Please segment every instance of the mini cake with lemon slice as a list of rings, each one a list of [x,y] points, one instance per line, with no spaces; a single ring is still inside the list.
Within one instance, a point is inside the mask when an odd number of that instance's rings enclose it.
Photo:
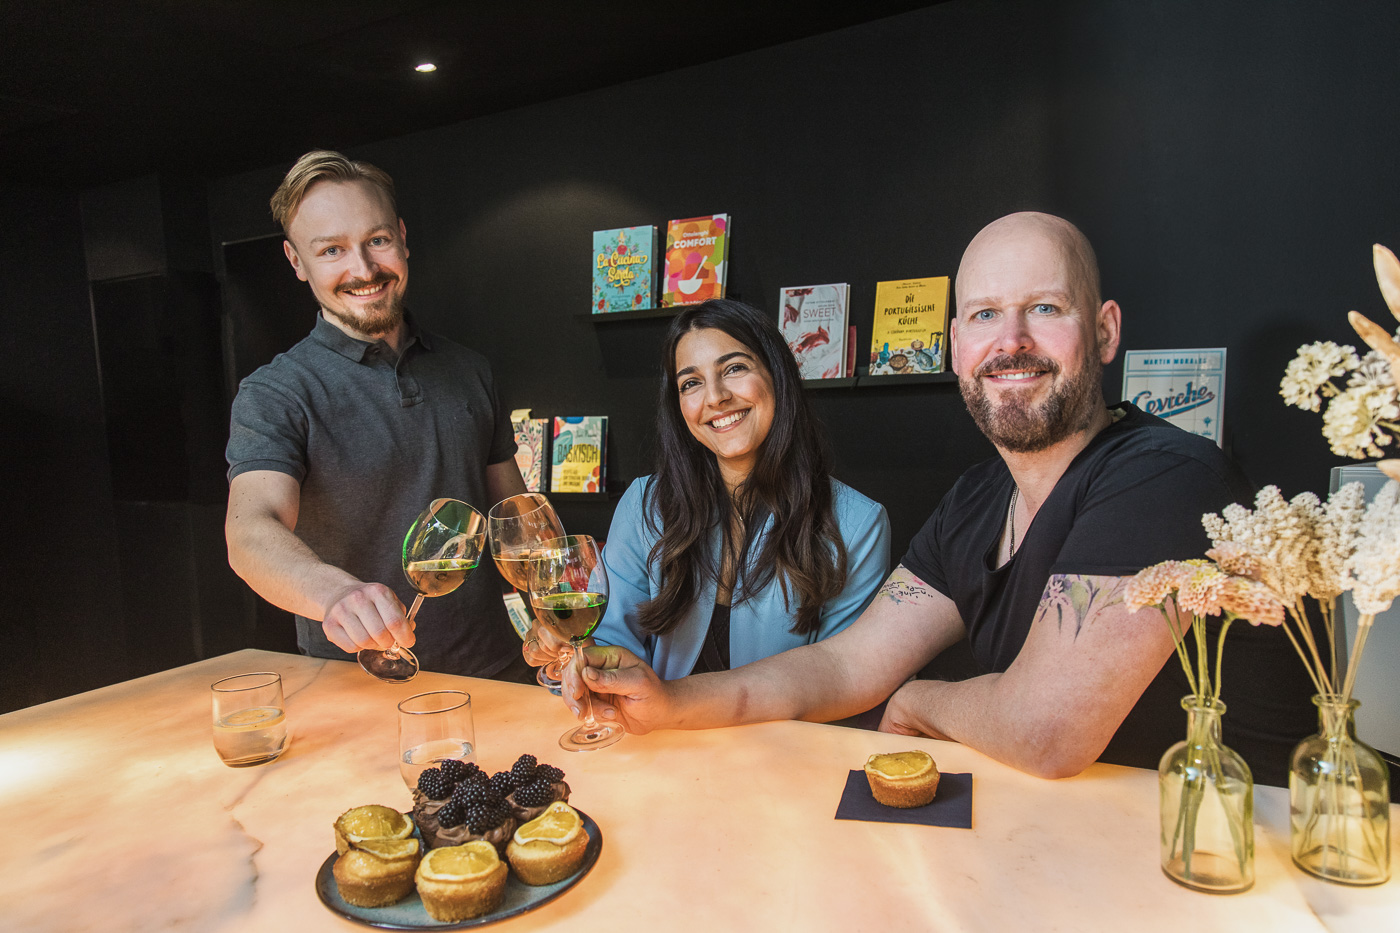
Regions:
[[[349,843],[350,848],[336,860],[332,870],[340,895],[349,904],[368,908],[388,906],[406,898],[414,889],[415,871],[419,865],[420,845],[417,838],[386,838],[358,839]]]
[[[464,844],[430,850],[418,864],[415,878],[418,892],[428,915],[439,922],[456,922],[474,918],[495,910],[501,902],[506,886],[508,870],[493,845],[485,840],[474,840]]]
[[[575,873],[584,861],[588,843],[588,837],[579,813],[561,800],[550,804],[541,815],[517,828],[507,848],[506,855],[518,878],[526,884],[543,885],[559,881]]]
[[[334,824],[335,840],[337,853],[343,855],[350,849],[353,843],[371,839],[401,840],[409,838],[413,834],[414,824],[410,817],[392,808],[378,805],[367,805],[350,809],[337,818]]]
[[[880,804],[900,808],[912,808],[926,805],[934,799],[939,783],[940,775],[931,755],[920,750],[871,755],[863,768],[873,796]]]

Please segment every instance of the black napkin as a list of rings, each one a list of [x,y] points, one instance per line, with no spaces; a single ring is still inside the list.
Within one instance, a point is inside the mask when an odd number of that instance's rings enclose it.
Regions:
[[[850,771],[835,817],[836,819],[915,824],[968,829],[972,828],[972,775],[968,773],[941,773],[936,798],[924,807],[906,808],[885,807],[873,798],[864,770]]]

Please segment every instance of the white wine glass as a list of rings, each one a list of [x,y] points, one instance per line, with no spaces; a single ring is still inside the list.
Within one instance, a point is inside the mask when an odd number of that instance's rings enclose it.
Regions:
[[[441,498],[435,500],[415,519],[404,540],[402,552],[403,568],[408,581],[418,593],[407,616],[410,626],[424,598],[446,595],[456,590],[478,563],[485,543],[486,521],[470,504],[455,499]],[[389,650],[365,649],[358,652],[357,658],[363,669],[384,682],[399,683],[411,680],[421,669],[418,660],[410,650],[395,643]]]
[[[546,542],[528,561],[528,578],[530,601],[539,622],[571,646],[571,657],[581,678],[583,665],[582,644],[594,631],[606,611],[609,589],[607,576],[596,541],[589,535],[559,537]],[[622,738],[623,728],[613,723],[599,724],[594,717],[591,695],[585,693],[585,718],[582,725],[561,737],[559,745],[568,751],[587,751],[609,746]]]
[[[509,497],[498,503],[489,511],[487,521],[490,552],[501,575],[509,584],[528,598],[527,561],[547,541],[565,536],[562,523],[546,497],[539,493],[527,493]],[[539,669],[536,676],[537,682],[557,694],[561,688],[562,658],[556,658]],[[529,634],[517,632],[524,640]]]

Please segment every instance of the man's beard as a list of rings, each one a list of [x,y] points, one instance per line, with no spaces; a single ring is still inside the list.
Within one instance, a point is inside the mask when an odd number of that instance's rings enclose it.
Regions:
[[[364,306],[359,315],[352,315],[339,308],[322,306],[325,312],[351,329],[370,337],[382,337],[396,330],[404,318],[404,304],[402,294],[391,291],[383,297]],[[387,272],[382,272],[372,279],[354,281],[337,288],[337,294],[354,289],[360,289],[386,283],[392,284],[398,281],[398,276]]]
[[[1078,373],[1055,388],[1044,402],[1034,406],[1022,402],[1014,389],[1004,394],[999,405],[995,405],[986,393],[979,377],[990,371],[1022,369],[1043,370],[1052,376],[1060,374],[1060,367],[1054,361],[1024,353],[1004,355],[990,360],[969,377],[959,380],[960,389],[968,409],[980,431],[998,447],[1015,453],[1030,453],[1044,450],[1088,426],[1101,393],[1102,363],[1091,355]]]

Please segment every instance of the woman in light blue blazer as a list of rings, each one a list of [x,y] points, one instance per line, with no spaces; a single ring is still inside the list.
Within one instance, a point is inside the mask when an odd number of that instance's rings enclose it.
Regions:
[[[865,609],[888,573],[890,530],[885,508],[829,476],[829,456],[818,425],[809,410],[794,357],[770,317],[737,301],[716,299],[685,309],[672,320],[664,348],[664,370],[657,416],[658,450],[656,473],[633,482],[616,509],[603,555],[612,588],[607,613],[595,635],[597,642],[625,647],[646,660],[665,680],[734,667],[831,636],[848,626]]]

